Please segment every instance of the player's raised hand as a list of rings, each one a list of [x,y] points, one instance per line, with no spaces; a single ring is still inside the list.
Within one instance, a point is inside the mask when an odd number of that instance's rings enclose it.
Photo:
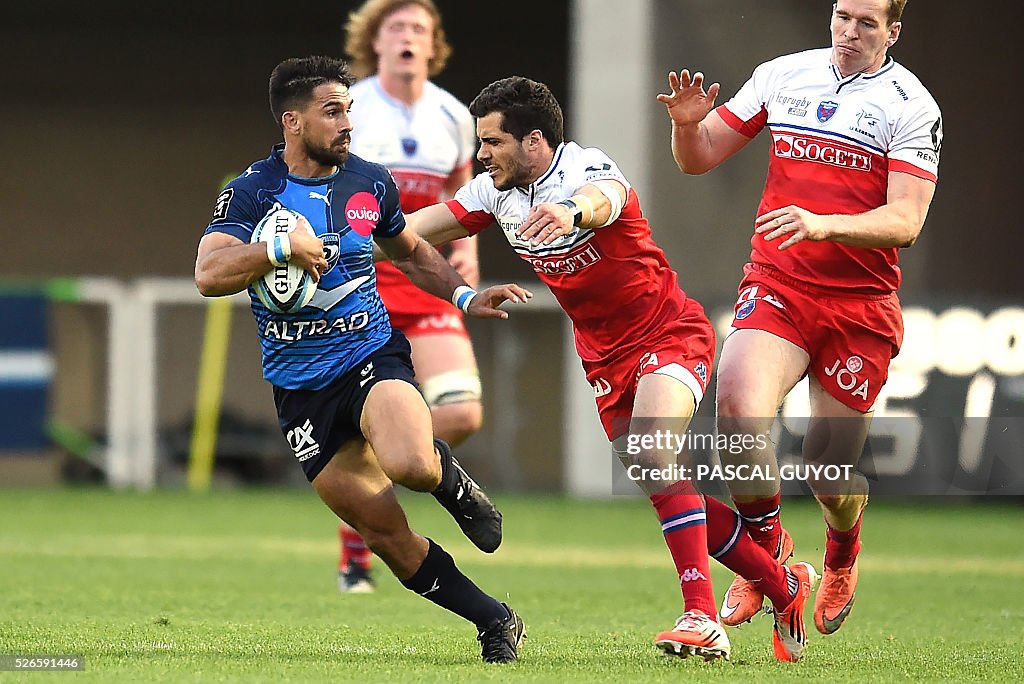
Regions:
[[[531,208],[527,217],[519,230],[519,237],[524,240],[530,241],[533,246],[548,245],[563,236],[571,233],[576,230],[573,212],[563,204],[555,203],[542,203]]]
[[[673,71],[668,73],[668,79],[670,94],[659,94],[656,99],[666,105],[669,116],[676,125],[684,126],[698,123],[704,119],[713,108],[720,89],[720,83],[712,83],[705,93],[704,86],[704,74],[696,71],[692,76],[687,69],[683,69],[677,74]]]
[[[533,296],[531,292],[513,283],[493,286],[479,292],[473,296],[465,312],[475,317],[507,319],[509,314],[499,308],[504,302],[509,301],[516,303],[525,303]]]

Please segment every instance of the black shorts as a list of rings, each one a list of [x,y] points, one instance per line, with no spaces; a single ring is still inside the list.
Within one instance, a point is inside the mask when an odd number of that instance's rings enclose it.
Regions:
[[[355,439],[364,439],[360,427],[360,418],[366,397],[371,387],[381,380],[397,379],[405,381],[416,387],[409,343],[400,331],[394,330],[388,341],[354,368],[320,390],[289,390],[274,386],[274,397],[281,429],[310,482],[318,475],[345,442]]]

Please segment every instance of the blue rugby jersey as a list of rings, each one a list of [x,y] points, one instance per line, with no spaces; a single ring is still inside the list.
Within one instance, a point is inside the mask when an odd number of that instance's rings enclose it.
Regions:
[[[204,232],[223,232],[248,243],[257,223],[280,205],[304,215],[324,243],[328,267],[311,302],[300,310],[283,314],[272,313],[260,302],[252,286],[248,290],[261,344],[264,377],[275,386],[287,389],[319,390],[357,365],[386,342],[392,333],[389,318],[377,291],[372,258],[373,237],[395,237],[405,228],[397,187],[387,168],[350,155],[343,169],[328,177],[312,179],[291,176],[282,157],[283,144],[278,144],[266,159],[253,163],[244,173],[229,183],[218,197],[213,218]]]

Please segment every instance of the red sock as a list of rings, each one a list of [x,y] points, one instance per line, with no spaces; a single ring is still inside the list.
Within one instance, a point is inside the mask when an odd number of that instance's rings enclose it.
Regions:
[[[747,532],[755,542],[774,556],[778,553],[781,537],[780,509],[781,495],[778,491],[774,496],[750,502],[742,503],[734,500],[736,508],[742,518]]]
[[[707,548],[707,536],[706,517],[701,497],[689,482],[679,482],[649,497],[661,522],[666,542],[680,578],[680,584],[686,611],[699,610],[717,621],[717,614],[713,592]]]
[[[853,527],[847,531],[837,531],[828,524],[827,531],[827,539],[825,555],[825,565],[828,569],[837,570],[850,567],[853,563],[860,551],[861,547],[859,536],[863,513],[861,513]]]
[[[796,594],[798,579],[759,544],[755,543],[745,530],[742,518],[724,503],[710,497],[705,497],[707,520],[707,537],[709,554],[728,568],[756,585],[779,611],[786,608]]]
[[[372,553],[359,533],[350,527],[342,525],[339,529],[341,551],[339,561],[339,570],[344,570],[350,562],[369,571]]]

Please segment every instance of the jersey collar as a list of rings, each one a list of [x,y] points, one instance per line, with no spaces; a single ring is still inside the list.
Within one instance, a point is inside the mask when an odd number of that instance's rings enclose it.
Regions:
[[[520,187],[516,189],[525,194],[529,194],[531,199],[532,205],[532,199],[535,195],[537,190],[555,173],[564,151],[566,147],[566,142],[561,142],[555,150],[552,161],[547,170],[535,181],[527,187]]]
[[[828,63],[837,84],[836,91],[837,93],[848,85],[858,80],[867,81],[872,80],[887,73],[894,67],[895,63],[891,56],[887,55],[883,65],[876,71],[869,74],[865,74],[861,72],[856,73],[844,78],[835,64]]]

